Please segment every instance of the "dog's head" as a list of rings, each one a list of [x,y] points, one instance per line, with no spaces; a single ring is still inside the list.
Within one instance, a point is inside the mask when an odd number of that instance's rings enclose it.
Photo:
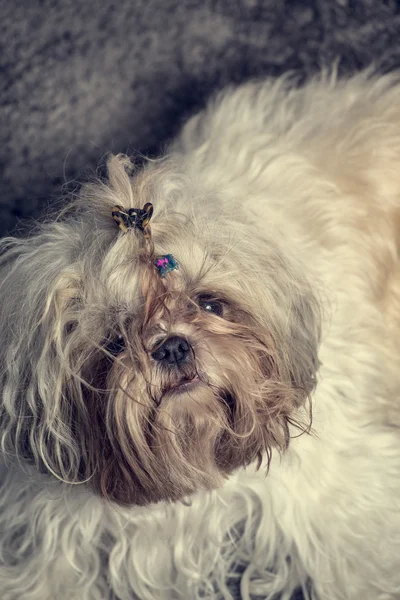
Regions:
[[[222,206],[195,191],[193,185],[178,177],[167,163],[130,178],[125,158],[112,157],[109,162],[109,182],[85,186],[74,207],[27,239],[3,242],[1,298],[1,442],[4,456],[14,455],[67,482],[85,482],[101,495],[117,502],[143,504],[164,500],[177,500],[197,490],[218,487],[232,470],[270,456],[273,448],[284,450],[288,444],[291,431],[315,384],[319,328],[317,304],[307,283],[291,259],[245,215],[224,214]],[[111,217],[112,206],[141,207],[150,200],[155,207],[150,240],[137,227],[122,233]],[[154,263],[155,256],[172,254],[179,267],[162,276]],[[308,426],[305,419],[298,427]]]

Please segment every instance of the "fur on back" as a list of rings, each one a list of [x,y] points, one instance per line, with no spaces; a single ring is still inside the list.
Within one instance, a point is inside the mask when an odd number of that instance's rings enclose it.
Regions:
[[[0,585],[2,600],[168,600],[233,599],[232,582],[239,578],[242,599],[290,599],[298,586],[312,600],[394,600],[400,596],[400,454],[399,450],[400,330],[399,230],[400,220],[400,87],[395,76],[376,78],[366,73],[342,82],[325,74],[299,88],[288,78],[251,83],[222,93],[186,124],[165,158],[150,163],[132,180],[123,159],[110,158],[109,181],[85,185],[73,207],[23,240],[3,240],[1,300],[1,401]],[[257,471],[256,450],[248,466],[200,478],[197,493],[189,487],[195,460],[177,451],[172,460],[187,460],[188,477],[176,494],[191,493],[185,500],[175,500],[174,491],[154,505],[143,474],[139,480],[144,492],[133,505],[103,477],[99,485],[112,499],[98,497],[89,486],[100,464],[89,442],[102,454],[101,441],[89,428],[88,407],[81,391],[82,365],[92,360],[79,345],[87,338],[97,347],[122,317],[112,312],[116,305],[133,315],[141,301],[136,268],[141,259],[136,237],[119,235],[110,213],[112,205],[135,206],[136,198],[155,204],[153,239],[159,253],[172,252],[180,261],[183,280],[192,283],[203,268],[209,287],[226,290],[230,297],[239,298],[265,337],[264,323],[272,341],[272,363],[280,378],[270,395],[283,401],[269,404],[264,418],[270,419],[262,467]],[[167,488],[176,491],[180,473],[168,473],[163,480]],[[74,405],[64,393],[66,381],[75,390]],[[128,444],[120,441],[119,453],[128,461]],[[82,445],[76,442],[76,423],[82,423]],[[131,416],[132,406],[122,406],[120,414]],[[172,457],[167,447],[159,463]],[[109,444],[117,444],[106,426]],[[118,482],[125,477],[115,465]],[[224,418],[213,412],[214,424]],[[311,393],[312,429],[308,399]],[[84,416],[76,422],[74,410]],[[236,429],[231,440],[241,437]]]

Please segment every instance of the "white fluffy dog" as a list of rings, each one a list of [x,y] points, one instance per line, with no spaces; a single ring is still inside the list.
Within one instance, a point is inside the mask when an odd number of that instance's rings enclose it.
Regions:
[[[306,598],[322,600],[386,600],[400,598],[400,85],[393,76],[375,78],[365,73],[342,82],[326,74],[298,89],[287,80],[253,82],[225,92],[186,124],[167,156],[136,172],[124,155],[108,159],[108,180],[85,185],[76,200],[52,221],[38,226],[28,238],[3,240],[1,260],[1,387],[0,600],[157,600],[232,599],[235,580],[240,581],[242,599],[289,599],[300,586]]]

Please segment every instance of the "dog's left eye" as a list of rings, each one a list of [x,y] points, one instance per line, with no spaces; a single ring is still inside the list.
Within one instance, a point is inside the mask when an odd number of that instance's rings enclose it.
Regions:
[[[198,304],[200,308],[206,312],[208,312],[220,317],[223,315],[224,310],[224,306],[222,301],[217,300],[205,297],[200,297],[198,300]]]

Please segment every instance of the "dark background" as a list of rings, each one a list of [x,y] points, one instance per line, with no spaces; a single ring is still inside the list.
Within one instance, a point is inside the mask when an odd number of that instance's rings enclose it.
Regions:
[[[400,2],[391,0],[123,0],[0,0],[0,236],[11,230],[21,218],[39,215],[46,205],[55,203],[63,184],[74,187],[76,181],[84,179],[108,151],[158,153],[186,117],[204,104],[211,93],[228,82],[237,82],[263,74],[276,76],[288,70],[295,70],[306,76],[339,58],[342,72],[355,71],[375,60],[383,71],[400,66]]]

